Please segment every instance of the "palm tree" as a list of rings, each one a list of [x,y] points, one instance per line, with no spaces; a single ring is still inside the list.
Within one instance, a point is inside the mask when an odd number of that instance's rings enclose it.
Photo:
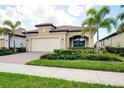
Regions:
[[[93,34],[95,34],[96,32],[97,36],[97,40],[96,47],[97,47],[96,50],[98,54],[100,52],[99,43],[99,29],[102,28],[106,28],[108,32],[110,32],[112,28],[113,25],[115,28],[116,24],[116,20],[115,19],[110,17],[106,17],[106,15],[110,13],[110,8],[108,6],[104,6],[102,7],[98,10],[94,8],[90,8],[87,12],[87,14],[88,18],[84,20],[82,24],[82,28],[86,28],[85,31],[85,32],[89,32]]]
[[[124,31],[124,12],[120,13],[117,17],[117,20],[120,21],[122,22],[118,25],[117,30],[117,31],[121,32]],[[121,5],[121,8],[124,7],[124,5]]]
[[[9,42],[10,42],[10,40],[11,30],[7,28],[3,27],[0,27],[0,35],[9,35],[8,43]],[[10,43],[9,44],[9,49],[10,47]]]
[[[5,35],[9,33],[10,33],[11,30],[7,28],[1,27],[0,28],[0,35],[4,34]]]
[[[16,32],[19,27],[20,27],[21,23],[22,22],[18,21],[14,24],[11,20],[5,20],[3,23],[3,25],[5,25],[9,26],[11,30],[11,34],[13,38],[13,48],[14,52],[16,52],[15,39],[15,30]]]

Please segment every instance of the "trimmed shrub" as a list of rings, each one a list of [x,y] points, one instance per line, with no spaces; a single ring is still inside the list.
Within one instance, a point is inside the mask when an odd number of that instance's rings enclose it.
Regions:
[[[83,54],[81,58],[82,59],[94,60],[98,60],[109,61],[122,61],[118,56],[111,54],[108,53],[104,54]]]
[[[55,48],[54,53],[61,54],[78,54],[82,53],[82,49],[56,49]]]
[[[16,53],[26,52],[26,47],[18,47],[20,48],[16,48]],[[10,50],[13,51],[13,48],[11,46]]]
[[[7,49],[7,48],[4,47],[0,49],[0,56],[5,55],[13,54],[12,50]]]
[[[110,61],[122,61],[118,56],[111,54],[108,53],[104,54],[46,54],[40,57],[40,59],[47,59],[60,60],[76,60],[80,59],[81,61],[81,59],[90,60],[97,60]]]
[[[124,57],[124,53],[121,53],[118,55]]]
[[[108,51],[104,48],[100,48],[100,51],[103,53],[108,53]]]
[[[114,47],[107,47],[109,46],[105,47],[108,52],[120,55],[121,56],[123,56],[124,54],[124,48]]]
[[[82,53],[89,54],[95,54],[96,53],[95,49],[56,49],[55,48],[54,53],[61,54],[84,54]]]
[[[74,60],[82,58],[81,57],[81,55],[79,54],[46,54],[42,56],[41,55],[40,59],[49,59],[60,60],[58,59],[65,60],[63,59]]]
[[[84,54],[95,54],[96,52],[96,50],[94,49],[83,49],[82,52]]]
[[[95,49],[92,47],[83,47],[81,48],[68,48],[71,49]]]
[[[19,47],[21,48],[17,48],[17,52],[19,53],[22,52],[26,52],[26,48],[24,47]]]
[[[61,54],[72,54],[76,52],[75,50],[69,49],[56,49],[55,48],[54,53]]]

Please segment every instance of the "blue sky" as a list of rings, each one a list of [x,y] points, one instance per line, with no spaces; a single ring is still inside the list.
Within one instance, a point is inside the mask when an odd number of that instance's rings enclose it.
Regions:
[[[34,6],[26,5],[0,5],[0,26],[2,26],[2,22],[6,19],[10,19],[14,22],[18,20],[20,20],[22,23],[22,27],[26,28],[28,30],[35,29],[34,26],[36,24],[42,23],[46,23],[50,22],[57,26],[60,25],[72,25],[81,26],[81,25],[83,21],[86,17],[86,11],[91,7],[96,7],[94,8],[98,9],[102,6],[100,5],[77,5],[54,5],[50,6],[42,5],[32,5]],[[109,15],[107,16],[112,17],[114,17],[115,18],[119,13],[124,12],[124,11],[122,7],[121,9],[119,5],[111,5],[110,7],[111,11]],[[113,29],[111,33],[107,33],[106,29],[100,29],[100,39],[103,38],[108,35],[116,31],[113,27]],[[96,35],[94,38],[94,41],[96,41]]]

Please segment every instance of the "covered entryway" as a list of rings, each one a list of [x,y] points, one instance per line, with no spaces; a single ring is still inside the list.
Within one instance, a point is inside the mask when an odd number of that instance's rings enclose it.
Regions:
[[[77,36],[74,36],[69,39],[69,44],[70,42],[69,47],[72,48],[81,48],[86,46],[86,37],[82,37],[79,35],[75,35]]]
[[[53,51],[55,49],[60,49],[60,41],[59,37],[45,37],[43,38],[32,38],[31,41],[31,51],[35,52],[48,51]]]
[[[4,39],[0,39],[0,48],[5,47],[5,40]]]

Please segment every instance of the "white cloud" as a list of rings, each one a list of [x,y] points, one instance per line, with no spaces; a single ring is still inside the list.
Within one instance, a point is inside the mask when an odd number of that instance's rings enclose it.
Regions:
[[[18,20],[20,20],[22,23],[22,27],[27,28],[26,25],[28,25],[24,22],[26,21],[30,21],[28,20],[32,21],[28,23],[33,26],[27,29],[35,28],[33,27],[35,24],[42,23],[51,22],[55,24],[56,25],[74,25],[75,20],[76,22],[76,17],[74,16],[80,15],[80,14],[83,10],[82,6],[69,6],[68,11],[67,13],[64,9],[56,9],[55,6],[39,5],[18,5],[14,7],[8,6],[4,9],[0,9],[0,23],[2,23],[5,19],[9,19],[13,21],[14,22]]]
[[[74,25],[74,22],[77,20],[73,17],[72,17],[63,10],[58,10],[60,11],[54,11],[54,14],[52,16],[54,19],[56,23],[56,25]]]
[[[72,5],[68,7],[68,10],[67,10],[70,15],[74,16],[78,16],[84,11],[84,7],[80,5]]]
[[[43,6],[39,5],[28,5],[24,6],[17,6],[17,10],[22,14],[23,14],[23,16],[27,19],[35,20],[40,21],[38,20],[43,21],[45,21],[47,19],[48,15],[47,15],[49,11],[49,9],[53,6],[48,6],[44,5],[46,6],[41,5]]]
[[[55,7],[53,6],[48,6],[44,5],[46,6],[36,5],[38,6],[32,5],[34,6],[17,6],[18,11],[24,15],[27,19],[35,20],[36,21],[32,23],[34,24],[35,23],[42,23],[51,21],[55,23],[57,25],[67,25],[65,24],[71,25],[75,22],[73,21],[77,21],[75,20],[77,19],[71,16],[62,9],[60,10],[55,9]]]
[[[12,22],[16,22],[18,20],[22,22],[22,26],[22,27],[26,27],[24,23],[22,21],[24,20],[24,17],[18,13],[16,7],[8,7],[10,6],[6,7],[5,9],[0,9],[0,26],[3,26],[3,22],[4,20],[8,20],[8,19],[12,21]]]
[[[2,21],[8,19],[10,19],[15,22],[16,20],[20,20],[20,21],[24,19],[23,16],[18,13],[16,8],[8,7],[4,8],[6,9],[0,9],[0,14],[2,17],[1,21],[2,19]]]

